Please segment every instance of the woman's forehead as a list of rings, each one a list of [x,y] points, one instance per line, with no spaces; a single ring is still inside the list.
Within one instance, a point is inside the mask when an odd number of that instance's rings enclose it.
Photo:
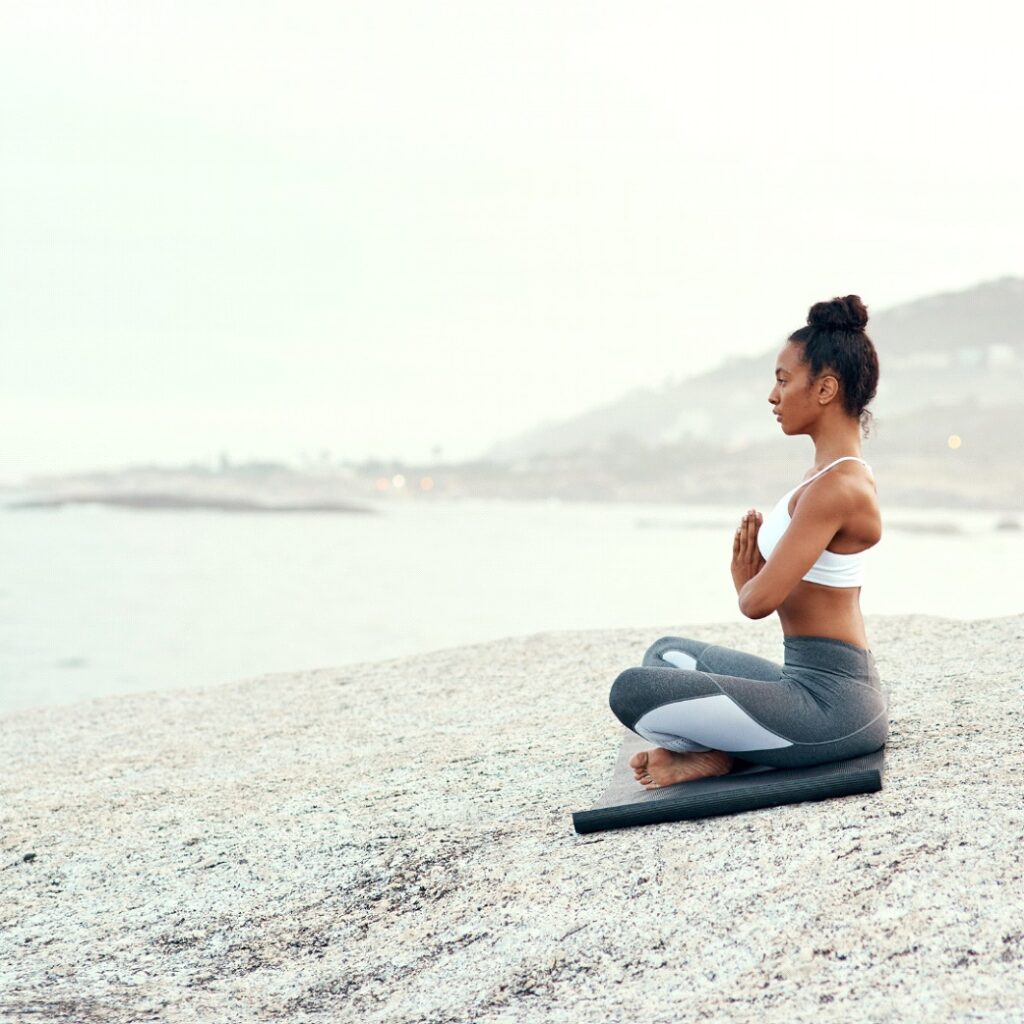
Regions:
[[[780,351],[776,358],[776,369],[783,369],[789,372],[795,372],[802,364],[796,351],[796,346],[787,342]]]

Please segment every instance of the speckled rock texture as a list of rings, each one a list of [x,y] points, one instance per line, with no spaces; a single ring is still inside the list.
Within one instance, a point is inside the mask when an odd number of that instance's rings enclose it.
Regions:
[[[606,784],[621,734],[606,705],[611,680],[661,634],[694,636],[782,660],[778,622],[548,633],[315,672],[271,675],[212,688],[117,697],[0,717],[2,828],[0,835],[0,1020],[18,1022],[369,1022],[1020,1021],[1024,1018],[1024,743],[1024,615],[980,621],[868,616],[868,638],[890,697],[891,730],[883,792],[586,836],[574,834],[569,812],[590,806]]]

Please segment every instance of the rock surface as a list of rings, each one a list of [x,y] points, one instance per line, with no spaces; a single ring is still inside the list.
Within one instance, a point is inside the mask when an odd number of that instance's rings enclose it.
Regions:
[[[258,678],[203,690],[168,691],[9,714],[0,718],[2,832],[0,836],[0,1018],[4,1021],[168,1021],[562,1022],[1020,1020],[1024,1014],[1024,807],[1024,615],[980,621],[868,616],[868,636],[891,701],[887,778],[882,793],[587,836],[574,834],[569,812],[589,806],[606,785],[620,730],[607,708],[607,687],[659,635],[695,636],[781,660],[783,645],[775,621],[530,635],[394,660]]]

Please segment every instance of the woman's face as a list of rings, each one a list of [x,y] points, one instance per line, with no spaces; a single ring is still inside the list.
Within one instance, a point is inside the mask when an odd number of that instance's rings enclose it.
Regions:
[[[814,416],[815,408],[810,401],[810,392],[808,388],[808,367],[799,359],[801,347],[798,343],[787,342],[776,357],[775,384],[768,399],[784,433],[800,433],[802,427]]]

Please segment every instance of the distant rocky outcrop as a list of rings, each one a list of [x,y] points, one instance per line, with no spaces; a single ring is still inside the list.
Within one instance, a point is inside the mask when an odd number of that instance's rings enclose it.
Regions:
[[[96,505],[143,510],[206,510],[243,513],[292,513],[315,512],[346,514],[379,514],[380,510],[365,502],[365,495],[350,474],[298,471],[276,463],[253,463],[209,469],[199,466],[173,467],[143,466],[117,471],[100,471],[59,476],[33,478],[19,488],[10,488],[4,504],[15,509],[43,509],[79,505]]]

